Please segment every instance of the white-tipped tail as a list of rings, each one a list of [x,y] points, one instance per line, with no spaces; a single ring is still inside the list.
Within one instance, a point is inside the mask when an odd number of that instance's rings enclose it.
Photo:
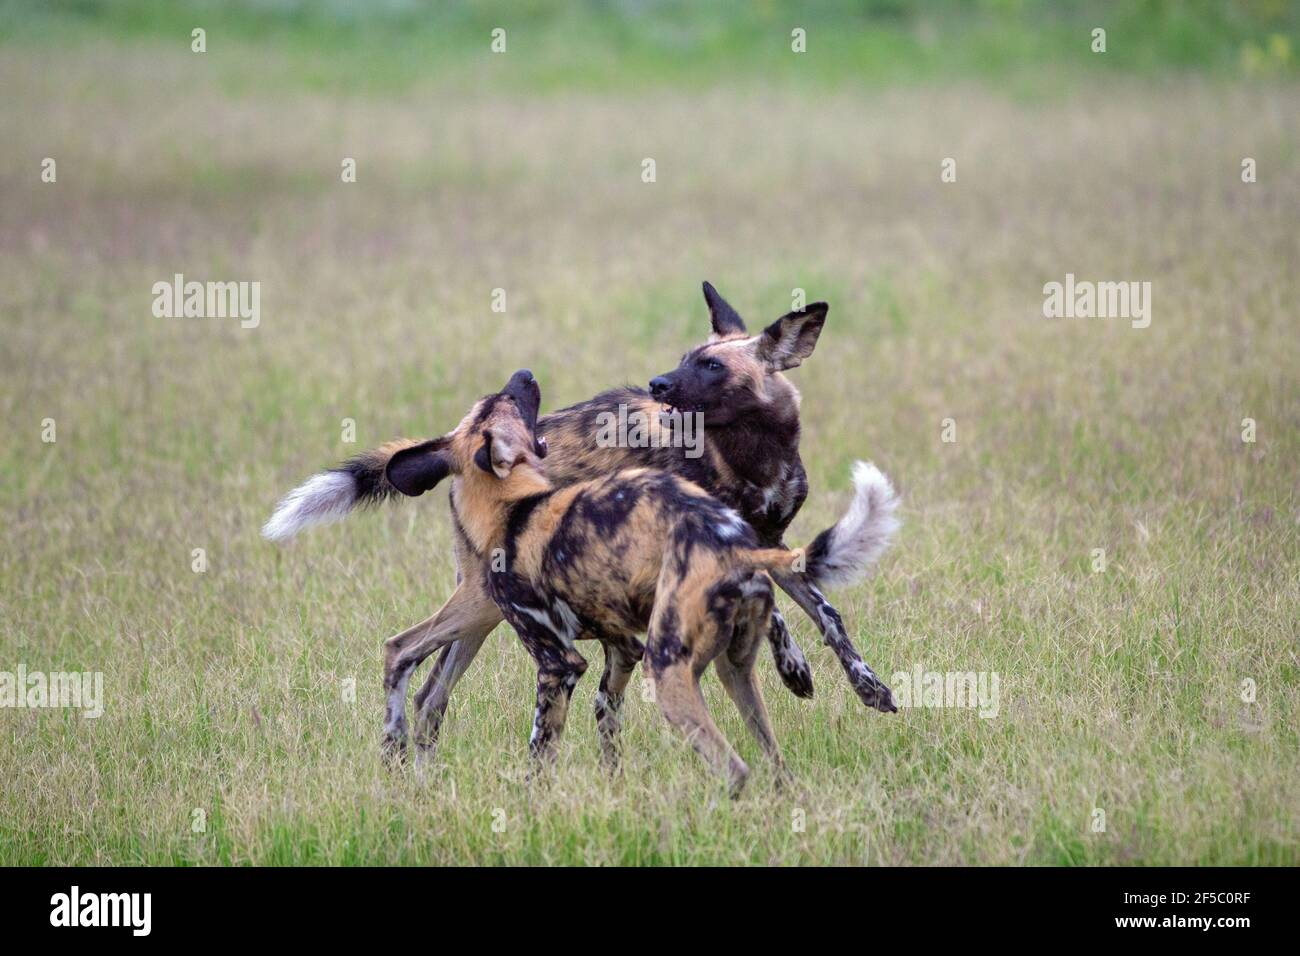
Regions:
[[[315,475],[285,496],[260,532],[271,541],[285,541],[307,527],[339,521],[351,511],[357,499],[357,485],[354,476],[346,470],[325,472]]]
[[[889,479],[872,464],[858,460],[851,471],[856,493],[849,509],[834,526],[821,533],[807,549],[807,572],[819,587],[832,588],[845,586],[861,579],[888,547],[900,524],[896,515],[899,499]]]

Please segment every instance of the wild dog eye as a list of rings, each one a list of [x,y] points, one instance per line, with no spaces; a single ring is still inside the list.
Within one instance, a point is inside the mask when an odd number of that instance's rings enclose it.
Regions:
[[[707,369],[711,371],[717,371],[723,369],[723,364],[715,359],[710,359],[705,361],[704,366]]]

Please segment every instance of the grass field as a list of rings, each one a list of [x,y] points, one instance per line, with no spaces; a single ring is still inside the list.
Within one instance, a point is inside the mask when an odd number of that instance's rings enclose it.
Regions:
[[[309,49],[209,35],[207,54],[127,28],[0,45],[0,472],[0,671],[102,671],[105,713],[0,708],[0,864],[376,863],[1293,864],[1300,862],[1300,498],[1300,231],[1300,90],[1290,75],[1100,72],[1013,79],[851,84],[724,76],[709,83],[528,84],[482,55],[470,84],[414,73],[377,85],[316,82]],[[815,701],[786,694],[765,651],[758,667],[795,785],[779,791],[713,676],[705,689],[724,732],[758,772],[734,802],[631,685],[623,776],[602,774],[591,709],[598,670],[580,683],[554,780],[525,783],[534,671],[513,633],[499,628],[455,695],[434,770],[389,772],[380,761],[382,639],[429,614],[454,586],[445,492],[356,517],[277,549],[257,533],[279,496],[313,471],[392,436],[438,434],[520,365],[536,371],[548,409],[669,369],[708,329],[698,284],[707,277],[756,325],[789,310],[795,287],[832,305],[816,354],[798,371],[811,494],[790,539],[803,544],[846,504],[852,460],[874,459],[904,491],[904,530],[874,579],[837,597],[858,647],[877,671],[976,671],[999,675],[998,716],[953,708],[866,712],[802,614],[787,614],[816,671]],[[1122,318],[1043,318],[1043,285],[1066,277],[1152,282],[1152,324],[1139,330]],[[180,271],[188,278],[261,282],[261,321],[155,318],[151,285]],[[57,160],[57,183],[41,182],[42,158]],[[940,182],[943,158],[956,158],[957,182]],[[1242,183],[1242,158],[1257,161],[1258,182]],[[344,157],[357,160],[357,182],[340,182]],[[507,290],[507,313],[490,310],[494,288]]]

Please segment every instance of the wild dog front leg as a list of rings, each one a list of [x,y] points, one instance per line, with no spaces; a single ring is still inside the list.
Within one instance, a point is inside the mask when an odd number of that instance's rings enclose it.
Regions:
[[[452,690],[470,666],[493,629],[502,619],[498,610],[493,606],[486,610],[478,628],[466,630],[454,641],[443,647],[432,665],[423,685],[414,696],[414,734],[418,759],[431,760],[435,752],[441,726],[449,706]],[[489,612],[491,616],[491,624],[487,623]],[[473,629],[482,633],[472,633]]]
[[[552,761],[566,722],[570,699],[577,682],[587,667],[587,662],[575,651],[569,650],[562,662],[550,663],[539,667],[537,683],[536,708],[529,744],[530,756],[539,761]]]
[[[383,742],[386,756],[398,756],[405,752],[407,732],[406,715],[406,692],[412,672],[438,647],[462,637],[485,637],[500,619],[499,612],[481,591],[462,582],[444,605],[431,617],[386,640],[384,650],[384,685],[386,696],[385,728]]]
[[[838,658],[856,693],[867,706],[888,713],[898,711],[890,690],[863,660],[849,638],[839,613],[812,583],[801,573],[780,570],[770,572],[778,584],[816,623],[826,643]]]
[[[621,727],[621,711],[625,689],[636,666],[644,655],[644,645],[633,636],[624,639],[604,641],[605,665],[595,703],[595,714],[601,747],[602,761],[611,769],[617,768],[619,761],[618,735]]]
[[[418,760],[423,763],[430,761],[434,755],[442,721],[449,705],[451,693],[455,685],[469,667],[491,631],[503,620],[502,615],[489,593],[487,575],[492,569],[470,544],[457,518],[454,501],[452,507],[457,589],[466,591],[465,604],[466,610],[460,631],[452,642],[445,644],[415,698],[415,734]]]
[[[555,747],[564,729],[570,698],[578,680],[587,668],[587,661],[574,649],[573,642],[578,635],[569,633],[561,623],[558,628],[548,606],[539,607],[512,601],[503,609],[507,621],[512,625],[537,665],[538,670],[535,713],[529,745],[530,755],[539,760],[553,758]]]
[[[413,659],[406,653],[412,644],[438,625],[440,612],[386,640],[384,648],[384,687],[386,699],[382,748],[384,757],[389,760],[404,756],[407,743],[406,692],[411,674],[420,661]]]
[[[784,685],[794,694],[802,698],[811,699],[814,695],[813,681],[811,668],[805,656],[791,636],[787,625],[779,610],[773,609],[767,633],[767,637],[778,673]]]

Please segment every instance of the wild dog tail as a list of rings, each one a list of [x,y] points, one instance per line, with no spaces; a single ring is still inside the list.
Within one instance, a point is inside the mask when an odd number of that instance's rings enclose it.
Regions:
[[[334,468],[313,476],[285,496],[261,530],[262,536],[273,541],[286,541],[307,527],[339,521],[356,508],[379,503],[399,493],[386,478],[386,465],[396,453],[419,442],[400,438],[353,457]]]
[[[749,554],[755,564],[767,569],[798,568],[798,559],[802,558],[803,571],[819,589],[829,589],[849,585],[862,578],[888,547],[900,524],[896,515],[899,499],[889,479],[873,464],[857,461],[851,470],[856,493],[848,510],[837,523],[823,531],[805,548],[794,551],[779,549],[757,549]]]

